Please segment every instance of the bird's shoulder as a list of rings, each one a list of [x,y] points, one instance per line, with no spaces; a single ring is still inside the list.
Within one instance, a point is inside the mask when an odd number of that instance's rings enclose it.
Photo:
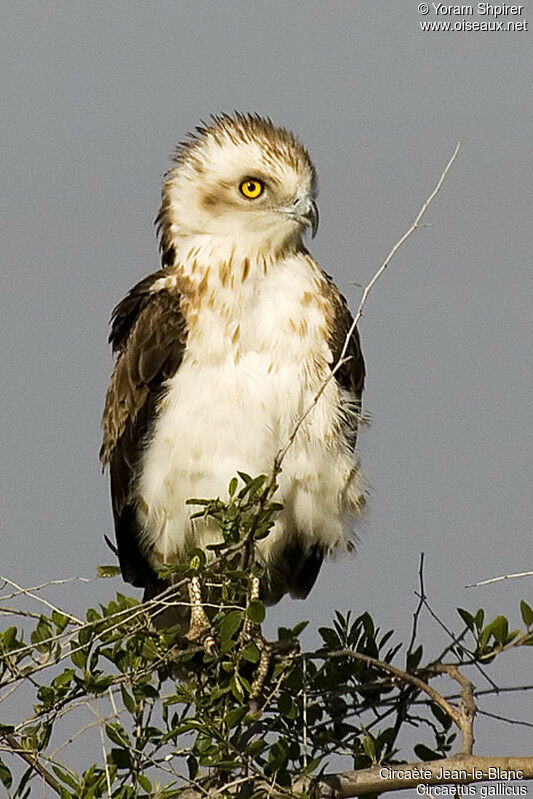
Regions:
[[[131,426],[149,399],[152,407],[154,397],[160,392],[165,381],[174,375],[182,360],[186,341],[186,324],[181,308],[181,298],[174,278],[168,269],[162,269],[148,276],[135,285],[117,305],[112,314],[109,340],[117,356],[106,397],[103,419],[104,438],[100,455],[104,465],[108,464],[112,453],[119,440],[124,434],[127,426]]]
[[[331,323],[329,327],[329,344],[332,355],[331,365],[333,369],[339,361],[344,361],[335,374],[336,381],[342,388],[350,392],[360,409],[366,371],[359,332],[354,324],[354,318],[348,306],[346,299],[335,284],[332,277],[323,270],[323,274],[327,284],[332,316]]]

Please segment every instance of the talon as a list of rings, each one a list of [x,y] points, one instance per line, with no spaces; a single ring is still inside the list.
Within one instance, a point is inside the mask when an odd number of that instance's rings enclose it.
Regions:
[[[212,629],[210,625],[204,626],[197,626],[192,624],[185,636],[185,639],[193,643],[201,645],[204,650],[209,654],[216,654],[217,651],[217,647]]]

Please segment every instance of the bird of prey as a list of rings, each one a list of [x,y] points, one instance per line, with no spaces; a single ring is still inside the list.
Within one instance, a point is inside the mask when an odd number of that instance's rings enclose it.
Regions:
[[[166,586],[157,575],[164,565],[186,562],[189,550],[220,541],[220,532],[210,520],[189,518],[195,509],[185,502],[192,497],[227,498],[229,481],[239,470],[253,476],[270,473],[276,456],[326,380],[331,378],[303,423],[283,461],[277,497],[283,506],[268,537],[257,542],[257,556],[266,571],[259,593],[266,604],[274,604],[285,594],[305,599],[314,584],[326,554],[350,548],[353,523],[364,505],[364,485],[354,451],[365,372],[358,332],[353,330],[341,365],[332,377],[353,321],[345,301],[332,280],[316,263],[301,240],[306,227],[315,235],[318,225],[315,170],[308,153],[292,133],[255,114],[218,115],[179,145],[162,189],[162,202],[157,221],[163,267],[135,285],[113,311],[110,343],[117,356],[106,398],[103,425],[102,464],[109,467],[116,539],[123,578],[153,597]]]

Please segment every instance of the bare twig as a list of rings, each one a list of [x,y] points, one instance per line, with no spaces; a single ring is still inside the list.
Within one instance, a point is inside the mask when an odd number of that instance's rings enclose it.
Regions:
[[[8,594],[0,596],[0,601],[5,601],[21,595],[28,594],[28,592],[35,592],[56,585],[62,585],[74,582],[80,582],[89,583],[102,578],[96,577],[92,578],[76,577],[69,578],[64,578],[52,580],[34,586],[26,587]],[[0,580],[4,580],[5,583],[10,582],[0,576]]]
[[[303,423],[316,405],[321,396],[337,372],[350,358],[347,353],[350,342],[361,316],[369,294],[374,286],[388,266],[393,257],[403,244],[421,225],[421,220],[427,209],[439,191],[460,149],[460,142],[458,142],[453,153],[445,167],[434,189],[424,202],[413,223],[394,245],[379,268],[368,283],[364,286],[360,302],[351,325],[345,338],[343,346],[336,363],[320,386],[310,404],[297,421],[286,443],[278,452],[275,459],[273,472],[275,476],[280,472],[282,463],[296,436]]]
[[[106,780],[108,795],[109,799],[111,799],[112,791],[112,786],[108,763],[108,755],[107,753],[103,727],[106,721],[102,717],[97,706],[93,707],[91,703],[87,704],[95,716],[98,726],[103,758],[104,767],[106,776]]]
[[[459,636],[455,636],[451,631],[435,612],[430,605],[426,595],[423,600],[425,606],[431,616],[447,634],[450,638],[451,642],[434,662],[441,662],[448,652],[453,649],[456,645],[460,644],[464,651],[474,659],[474,664],[477,669],[497,693],[498,686],[475,659],[474,653],[463,644],[461,642],[468,629],[465,629]]]
[[[43,604],[53,611],[54,611],[68,617],[73,622],[78,625],[83,625],[82,621],[70,613],[61,610],[46,600],[32,592],[31,590],[23,588],[13,581],[2,575],[0,575],[0,580],[1,580],[15,588],[22,594],[31,598]]]
[[[509,579],[522,578],[526,577],[533,576],[533,571],[527,571],[527,572],[508,574],[484,580],[465,586],[465,588],[470,588],[477,587]]]
[[[516,726],[523,726],[528,728],[533,729],[533,723],[525,721],[521,719],[515,719],[504,716],[487,711],[483,711],[478,708],[477,713],[479,715],[483,715],[498,721],[502,721],[511,725]]]
[[[406,660],[412,652],[416,639],[418,627],[419,616],[426,600],[426,597],[424,583],[424,576],[423,572],[424,568],[424,561],[425,555],[421,552],[419,566],[419,595],[418,593],[419,600],[416,608],[413,614],[413,621],[411,638],[406,655]]]

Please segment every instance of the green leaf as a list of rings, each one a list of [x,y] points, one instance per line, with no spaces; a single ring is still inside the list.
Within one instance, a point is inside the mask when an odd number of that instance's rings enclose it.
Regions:
[[[408,671],[416,669],[418,666],[422,657],[423,649],[422,645],[420,645],[411,653],[407,657],[407,669]]]
[[[123,702],[125,707],[130,714],[134,714],[137,709],[137,704],[135,700],[131,694],[126,690],[124,686],[121,686],[121,693]]]
[[[0,779],[4,786],[8,789],[12,786],[12,775],[10,770],[5,764],[1,758],[0,760]]]
[[[294,638],[297,638],[303,631],[308,625],[310,623],[307,621],[300,621],[292,630],[292,634]]]
[[[245,706],[242,706],[235,708],[228,711],[225,716],[225,721],[227,725],[230,729],[238,725],[244,718],[248,712],[248,708]]]
[[[198,548],[194,548],[190,554],[190,559],[189,564],[191,569],[198,570],[204,567],[206,563],[206,557],[205,553],[202,549]]]
[[[157,646],[155,642],[150,638],[146,638],[143,643],[142,650],[142,656],[148,660],[156,660],[159,656],[159,651]]]
[[[122,726],[118,723],[109,723],[105,725],[105,730],[107,734],[111,741],[121,747],[130,746],[130,743],[128,735]]]
[[[321,627],[318,631],[322,638],[327,648],[331,650],[342,649],[341,643],[337,634],[333,629],[329,628]]]
[[[17,639],[17,633],[18,631],[16,626],[9,626],[5,631],[3,635],[3,645],[6,651],[8,652],[13,649],[17,648],[18,644]]]
[[[52,619],[58,630],[58,632],[62,632],[66,627],[69,621],[68,617],[61,613],[57,611],[52,611]]]
[[[189,779],[194,780],[198,773],[198,760],[194,756],[190,755],[187,759],[187,764],[189,775]]]
[[[152,784],[150,780],[147,776],[142,774],[137,774],[137,780],[140,786],[150,795],[153,791]]]
[[[476,614],[474,619],[476,627],[478,631],[483,627],[484,615],[484,611],[483,609],[479,609]]]
[[[49,619],[45,616],[41,616],[36,628],[31,632],[31,641],[41,652],[45,652],[49,650],[51,645],[48,639],[52,638],[52,627]],[[41,642],[45,642],[40,646]]]
[[[371,734],[367,732],[365,732],[362,743],[363,744],[363,748],[367,756],[371,758],[372,762],[376,762],[376,748],[375,741]]]
[[[254,536],[254,540],[258,541],[262,540],[268,536],[272,525],[270,525],[264,528],[259,528],[255,531]]]
[[[442,756],[430,749],[426,746],[422,744],[417,744],[414,748],[415,753],[420,760],[427,761],[435,760],[440,758]]]
[[[239,702],[243,702],[245,697],[242,681],[236,673],[230,678],[230,685],[231,691],[234,696]]]
[[[257,624],[262,624],[265,618],[266,613],[265,608],[263,604],[260,600],[254,600],[249,603],[247,608],[246,613],[249,619],[253,622]]]
[[[258,663],[260,656],[259,649],[253,641],[249,641],[246,646],[242,651],[242,655],[245,660],[251,663]]]
[[[284,738],[280,738],[270,748],[268,760],[273,771],[279,771],[286,768],[288,760],[288,752],[287,743]]]
[[[238,486],[238,480],[235,476],[230,480],[228,492],[230,497],[234,496],[237,490]]]
[[[266,475],[259,475],[248,482],[246,486],[245,490],[251,498],[258,494],[266,480]]]
[[[491,624],[491,630],[492,634],[497,642],[502,645],[506,643],[508,636],[508,620],[502,615],[498,615]]]
[[[251,757],[255,757],[261,753],[268,745],[264,739],[257,739],[251,741],[246,748],[246,753]]]
[[[309,761],[305,767],[299,771],[299,776],[311,775],[315,771],[322,761],[323,755],[313,759]]]
[[[60,779],[70,787],[74,789],[74,790],[78,790],[80,786],[78,781],[74,779],[74,777],[56,765],[52,765],[51,767],[55,774]]]
[[[471,613],[466,610],[461,608],[457,608],[458,613],[469,630],[473,631],[475,628],[475,620]]]
[[[89,608],[86,613],[86,618],[89,623],[93,623],[101,620],[101,616],[96,609],[92,608]]]
[[[529,604],[525,600],[521,600],[520,607],[522,618],[524,623],[528,628],[533,625],[533,610]]]
[[[86,665],[87,659],[87,653],[83,649],[79,649],[75,648],[76,650],[71,653],[71,660],[73,664],[79,668],[84,669]]]
[[[232,610],[225,615],[220,624],[220,634],[222,641],[231,639],[241,626],[243,619],[243,611],[239,610]]]
[[[280,695],[278,699],[278,708],[280,713],[284,716],[290,718],[295,718],[296,714],[295,711],[295,707],[292,698],[289,694],[285,692]]]
[[[119,566],[109,565],[105,565],[101,566],[97,566],[96,572],[99,578],[111,578],[116,576],[120,574],[121,570]]]
[[[130,754],[128,750],[124,748],[118,748],[112,747],[108,757],[109,761],[119,769],[131,769],[131,759]]]
[[[452,720],[450,716],[435,703],[430,703],[430,709],[435,717],[439,722],[444,729],[444,730],[448,730],[452,724]]]

